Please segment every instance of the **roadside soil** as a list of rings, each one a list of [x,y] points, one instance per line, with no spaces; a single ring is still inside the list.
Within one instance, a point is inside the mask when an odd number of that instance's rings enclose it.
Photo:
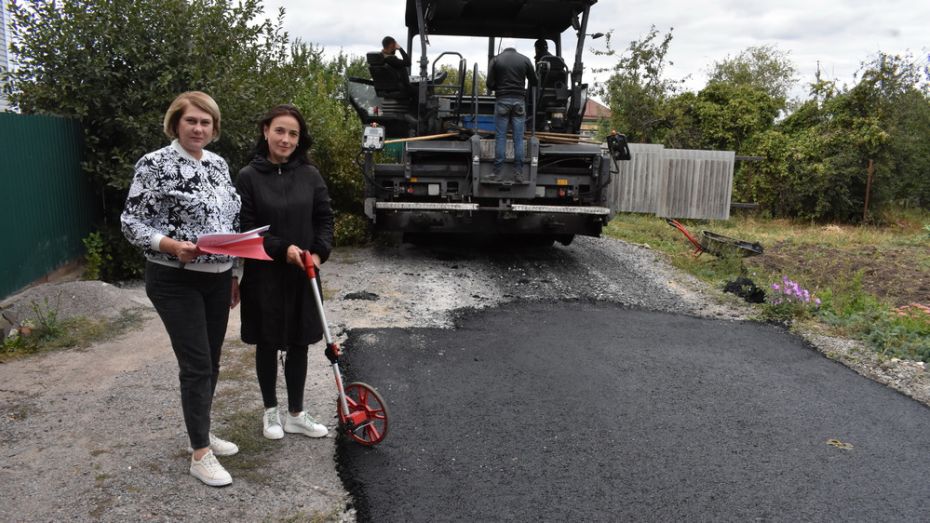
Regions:
[[[99,521],[200,519],[206,521],[354,521],[354,510],[335,468],[335,387],[320,345],[312,347],[306,391],[306,409],[330,427],[330,437],[318,440],[289,435],[280,441],[268,441],[261,436],[261,399],[254,376],[253,351],[239,341],[238,309],[231,314],[214,412],[214,432],[239,444],[240,454],[221,460],[235,479],[232,486],[219,489],[207,487],[188,475],[187,440],[180,411],[176,363],[162,325],[150,307],[143,307],[143,326],[119,338],[86,348],[42,354],[0,364],[0,482],[3,486],[0,512],[17,521],[48,520]],[[678,272],[652,250],[615,240],[579,238],[571,246],[536,249],[507,245],[449,245],[424,248],[385,242],[363,248],[339,249],[322,270],[326,310],[333,333],[340,341],[351,328],[454,327],[458,310],[490,308],[515,300],[555,302],[606,301],[631,307],[732,321],[750,320],[754,314],[750,306]],[[920,364],[883,361],[857,343],[808,332],[798,332],[825,354],[930,406],[930,380]],[[85,285],[86,303],[102,302],[112,292],[132,298],[127,303],[145,303],[144,290],[136,284],[123,287]],[[53,296],[59,289],[50,283],[41,291]],[[279,403],[285,399],[282,377],[279,381]]]
[[[805,285],[809,288],[842,288],[849,285],[852,277],[862,271],[862,289],[887,301],[897,307],[916,303],[930,305],[930,266],[915,262],[924,258],[918,255],[921,249],[925,255],[926,247],[921,246],[877,249],[874,245],[855,251],[824,247],[815,249],[783,241],[766,247],[765,255],[746,259],[747,267],[761,266],[772,272],[788,275],[805,274]]]

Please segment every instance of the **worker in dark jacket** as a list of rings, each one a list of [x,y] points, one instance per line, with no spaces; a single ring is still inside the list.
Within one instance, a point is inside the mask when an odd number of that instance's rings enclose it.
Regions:
[[[382,41],[382,52],[385,64],[391,67],[400,75],[407,77],[408,74],[407,69],[411,64],[409,57],[405,51],[396,41],[392,36],[385,36]],[[396,56],[399,52],[400,57]]]
[[[533,64],[527,57],[519,53],[513,48],[506,48],[490,62],[487,78],[487,88],[495,92],[495,161],[492,175],[484,179],[488,181],[500,181],[500,176],[506,154],[506,135],[509,123],[513,136],[514,164],[514,181],[521,184],[524,180],[523,173],[523,165],[525,157],[524,140],[526,109],[526,82],[531,86],[537,85],[537,78]]]

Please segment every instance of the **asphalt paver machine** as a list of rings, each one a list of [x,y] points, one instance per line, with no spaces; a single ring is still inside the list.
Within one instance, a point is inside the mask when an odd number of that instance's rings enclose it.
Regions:
[[[421,237],[445,233],[476,233],[520,236],[548,243],[570,243],[576,234],[598,236],[611,215],[606,193],[617,161],[630,159],[624,135],[611,134],[605,146],[580,133],[589,89],[584,82],[582,57],[591,8],[598,0],[406,0],[407,46],[412,61],[420,54],[409,70],[399,74],[388,65],[379,51],[366,55],[371,79],[349,78],[348,90],[351,103],[366,127],[360,164],[366,180],[365,211],[377,230],[397,231]],[[553,54],[535,65],[540,84],[527,95],[526,156],[520,183],[512,179],[490,180],[494,159],[494,95],[486,91],[477,63],[471,66],[471,83],[464,48],[434,51],[430,62],[430,37],[434,35],[457,36],[466,47],[486,39],[488,62],[498,52],[501,38],[514,43],[526,55],[537,39],[546,39]],[[568,62],[563,58],[562,36],[575,32],[575,52]],[[393,142],[403,144],[395,162],[383,161],[383,148]],[[513,159],[512,138],[507,141],[508,163]]]

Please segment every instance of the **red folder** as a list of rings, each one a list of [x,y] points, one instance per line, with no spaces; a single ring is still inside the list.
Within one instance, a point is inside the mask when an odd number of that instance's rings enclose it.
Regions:
[[[263,249],[263,239],[259,234],[269,229],[268,225],[242,233],[219,233],[202,235],[198,237],[197,245],[200,250],[209,253],[261,260],[272,260]]]

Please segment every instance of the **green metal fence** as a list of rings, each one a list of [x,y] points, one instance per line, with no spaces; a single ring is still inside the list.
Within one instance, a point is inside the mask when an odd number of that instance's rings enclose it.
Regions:
[[[82,239],[92,231],[99,209],[89,182],[81,167],[83,148],[82,132],[77,121],[57,117],[0,113],[0,246],[0,300],[83,254]]]

